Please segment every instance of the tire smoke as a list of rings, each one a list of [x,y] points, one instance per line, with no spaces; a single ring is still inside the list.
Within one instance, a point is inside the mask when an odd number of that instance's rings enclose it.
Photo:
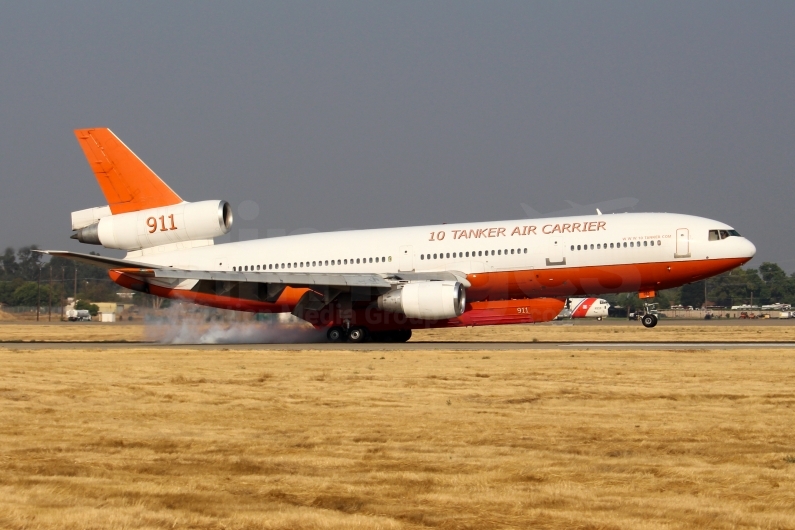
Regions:
[[[145,334],[146,340],[163,344],[268,344],[291,343],[316,343],[325,341],[325,330],[317,330],[309,324],[291,315],[270,315],[264,320],[256,320],[253,315],[202,308],[192,308],[188,310],[178,304],[165,310],[159,316],[146,319]]]

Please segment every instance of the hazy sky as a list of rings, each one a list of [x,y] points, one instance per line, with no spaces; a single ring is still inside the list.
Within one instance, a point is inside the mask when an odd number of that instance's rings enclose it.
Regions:
[[[102,250],[70,241],[70,211],[106,204],[71,130],[86,127],[109,127],[186,200],[227,199],[235,208],[242,238],[310,228],[322,230],[523,218],[522,201],[543,213],[568,207],[564,200],[589,203],[623,197],[638,198],[635,211],[666,211],[708,216],[731,224],[758,245],[756,264],[773,260],[795,271],[795,2],[564,2],[428,2],[212,3],[139,1],[122,4],[66,2],[3,2],[0,11],[0,246],[36,244],[49,249]]]

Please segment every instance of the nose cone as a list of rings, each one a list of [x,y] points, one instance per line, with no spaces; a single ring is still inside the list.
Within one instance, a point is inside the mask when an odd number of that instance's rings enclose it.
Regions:
[[[753,258],[756,252],[756,248],[754,244],[747,239],[742,237],[739,247],[739,255],[742,257],[746,257],[749,259]]]

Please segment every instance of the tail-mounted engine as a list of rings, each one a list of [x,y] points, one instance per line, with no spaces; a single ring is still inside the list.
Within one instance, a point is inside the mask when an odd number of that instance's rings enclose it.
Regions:
[[[462,283],[450,281],[422,281],[408,283],[381,296],[377,300],[378,307],[383,310],[396,313],[402,313],[411,318],[434,320],[454,318],[463,314],[466,304],[466,294]]]
[[[77,232],[70,237],[84,243],[100,245],[109,248],[132,251],[176,243],[211,239],[228,233],[232,226],[233,218],[232,209],[227,201],[217,201],[186,202],[168,206],[112,215],[108,207],[90,209],[72,213],[72,229]]]

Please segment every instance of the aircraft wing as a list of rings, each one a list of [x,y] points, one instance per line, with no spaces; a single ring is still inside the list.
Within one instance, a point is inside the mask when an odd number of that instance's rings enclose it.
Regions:
[[[183,279],[259,283],[279,284],[293,286],[365,287],[390,288],[392,284],[378,274],[360,273],[307,273],[281,272],[266,272],[205,271],[153,268],[149,267],[132,272],[139,276],[169,279]]]
[[[423,273],[405,272],[387,274],[367,273],[318,273],[255,271],[248,272],[181,270],[169,268],[149,268],[131,271],[140,276],[170,279],[186,279],[276,284],[287,285],[297,287],[305,286],[352,287],[371,287],[388,289],[396,284],[414,281],[458,281],[466,287],[472,286],[464,273],[456,271],[443,271]]]
[[[417,273],[413,272],[404,272],[384,274],[368,273],[346,273],[267,271],[209,271],[176,269],[109,257],[63,251],[40,251],[46,254],[79,261],[110,270],[114,269],[142,278],[154,278],[170,280],[201,280],[272,284],[296,287],[330,287],[341,288],[368,287],[388,289],[397,284],[414,281],[458,281],[468,288],[472,285],[467,281],[465,273],[456,271],[445,271]]]

